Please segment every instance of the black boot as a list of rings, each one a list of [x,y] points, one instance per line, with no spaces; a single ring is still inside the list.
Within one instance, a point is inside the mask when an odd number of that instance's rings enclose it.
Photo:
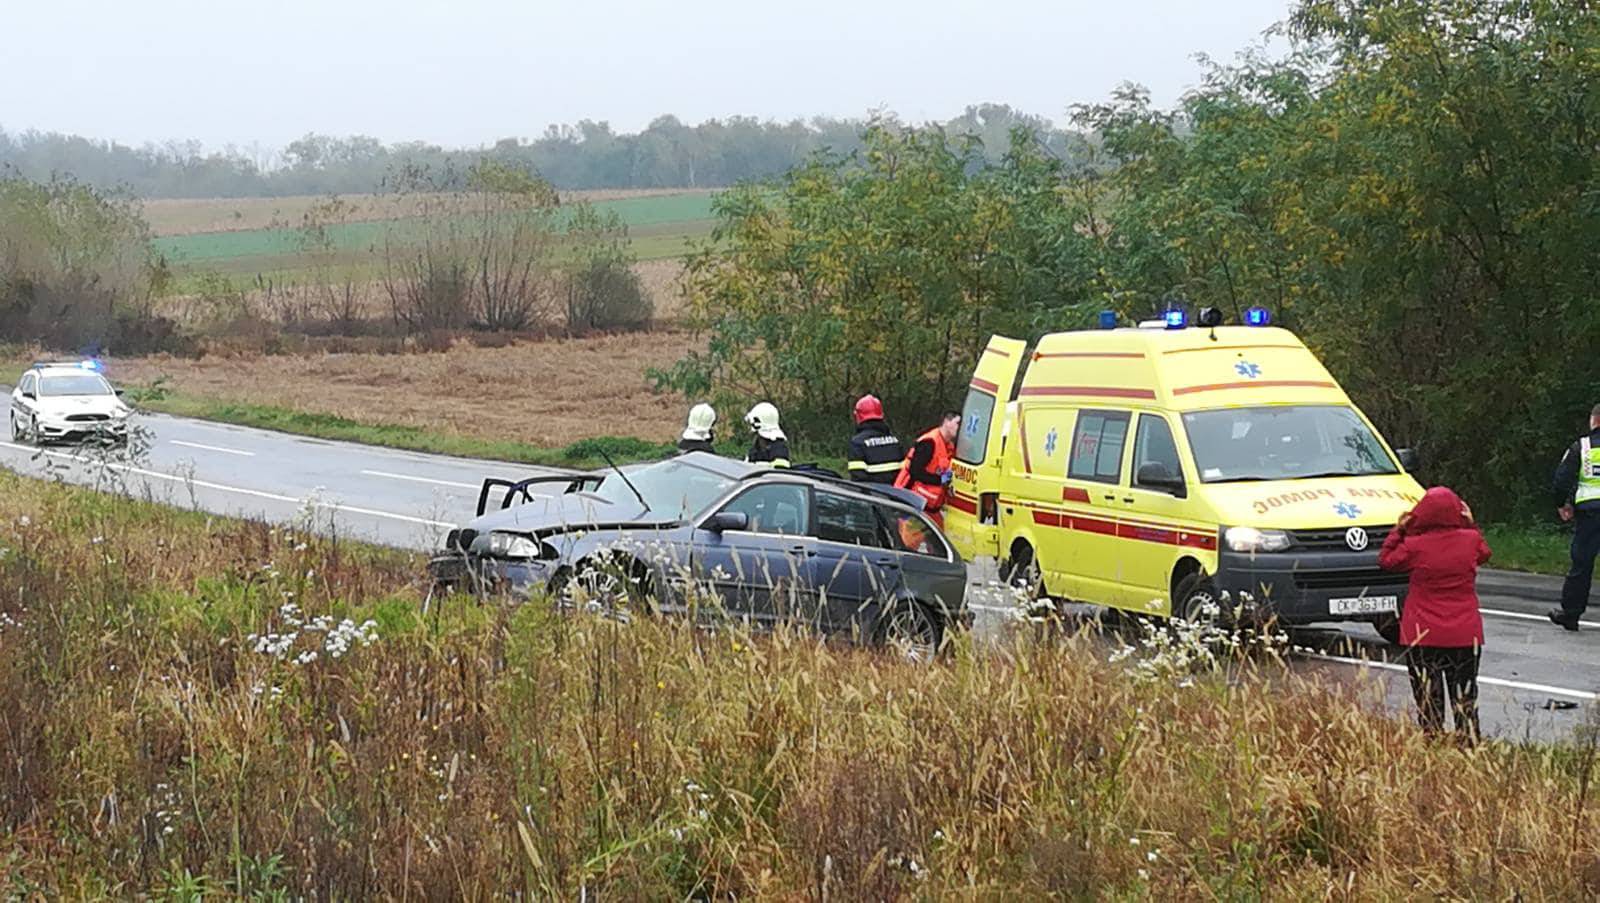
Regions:
[[[1548,614],[1549,620],[1554,624],[1563,628],[1568,631],[1575,632],[1579,631],[1579,618],[1566,613],[1564,609],[1558,608],[1554,608]]]

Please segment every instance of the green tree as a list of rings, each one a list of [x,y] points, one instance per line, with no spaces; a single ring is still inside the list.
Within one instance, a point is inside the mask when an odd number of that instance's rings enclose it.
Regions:
[[[720,195],[714,207],[718,220],[711,242],[687,263],[688,322],[708,340],[705,352],[693,352],[668,372],[656,374],[659,383],[697,397],[711,391],[731,408],[764,398],[778,403],[791,427],[803,435],[834,435],[852,400],[864,391],[877,393],[907,428],[929,420],[943,407],[959,403],[973,362],[992,331],[1030,334],[1041,328],[1064,328],[1085,322],[1090,244],[1061,185],[1061,165],[1025,130],[1015,131],[999,163],[988,164],[976,139],[950,136],[940,129],[904,129],[878,124],[865,131],[863,151],[846,155],[820,153],[773,185],[747,184]]]

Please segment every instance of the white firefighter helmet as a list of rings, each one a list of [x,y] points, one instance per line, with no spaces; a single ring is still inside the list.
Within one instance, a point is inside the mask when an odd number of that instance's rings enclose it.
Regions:
[[[693,406],[689,412],[686,427],[682,435],[682,439],[702,441],[709,440],[716,421],[716,411],[712,406],[706,403],[700,403]]]
[[[745,421],[756,434],[770,441],[781,440],[786,438],[779,425],[779,413],[777,408],[769,402],[764,401],[753,406],[745,416]]]

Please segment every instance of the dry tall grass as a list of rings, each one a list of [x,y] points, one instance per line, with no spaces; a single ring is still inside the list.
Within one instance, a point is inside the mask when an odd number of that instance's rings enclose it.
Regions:
[[[229,895],[269,898],[459,898],[724,899],[1079,898],[1248,899],[1576,898],[1597,890],[1593,751],[1486,746],[1470,752],[1426,743],[1412,728],[1317,687],[1290,682],[1267,694],[1255,680],[1135,683],[1094,644],[1020,635],[997,652],[958,643],[948,661],[924,668],[869,651],[841,650],[802,637],[697,632],[680,624],[555,617],[542,607],[448,606],[438,619],[417,617],[412,561],[289,530],[198,517],[0,475],[0,818],[0,873],[11,895],[50,898]]]

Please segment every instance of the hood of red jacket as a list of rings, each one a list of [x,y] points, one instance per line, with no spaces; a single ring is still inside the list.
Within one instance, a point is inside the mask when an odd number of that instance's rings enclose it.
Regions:
[[[1449,488],[1435,487],[1428,490],[1414,508],[1407,529],[1414,532],[1468,528],[1473,525],[1466,515],[1465,505],[1459,496]]]

